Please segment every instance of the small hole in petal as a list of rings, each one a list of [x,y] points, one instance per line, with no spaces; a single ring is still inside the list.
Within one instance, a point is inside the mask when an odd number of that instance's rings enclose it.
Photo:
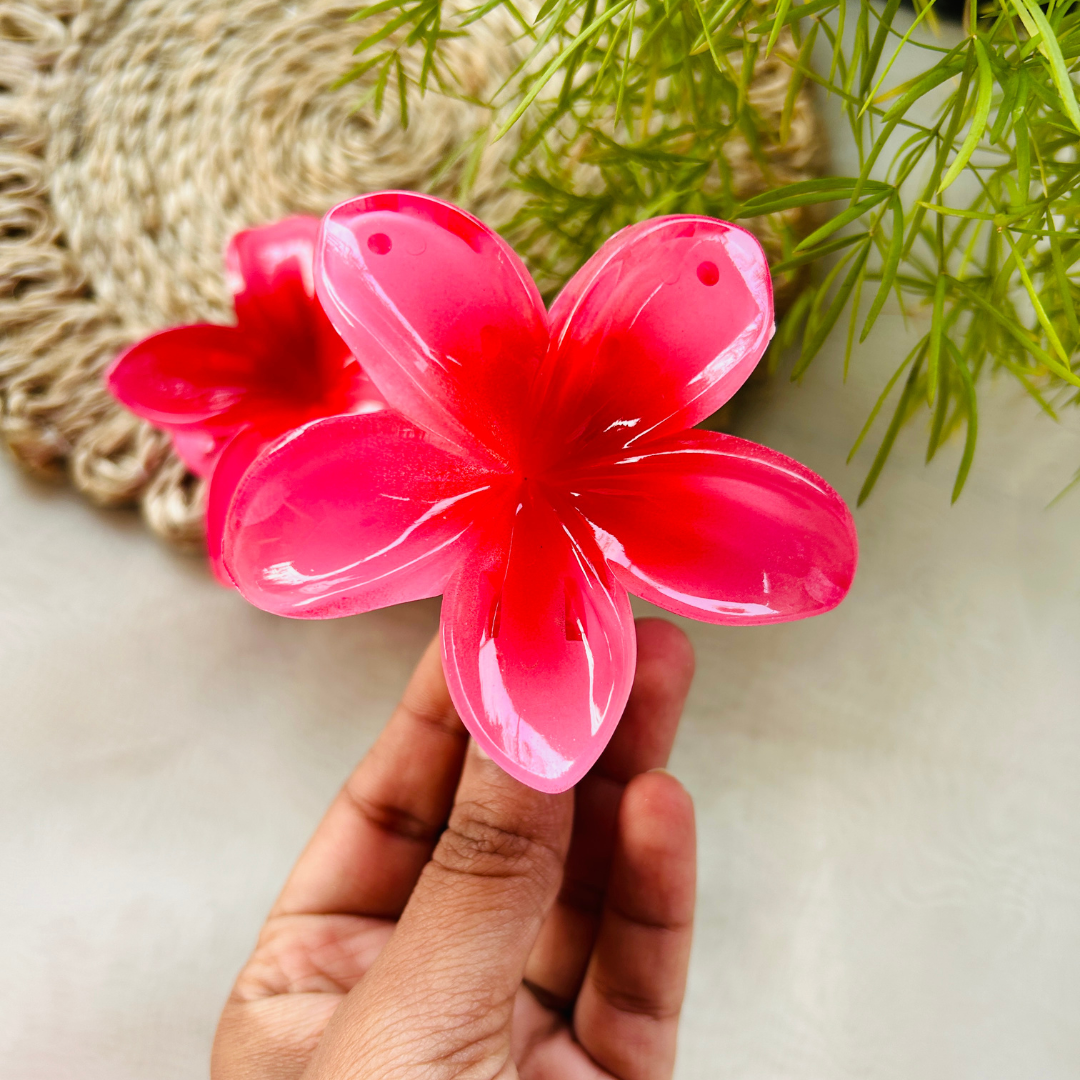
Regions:
[[[370,251],[376,254],[383,255],[390,252],[392,245],[390,238],[386,234],[380,233],[370,235],[367,241],[367,245]]]
[[[719,279],[719,272],[717,267],[712,261],[705,261],[700,263],[697,269],[697,275],[699,279],[704,285],[709,286],[715,285]]]

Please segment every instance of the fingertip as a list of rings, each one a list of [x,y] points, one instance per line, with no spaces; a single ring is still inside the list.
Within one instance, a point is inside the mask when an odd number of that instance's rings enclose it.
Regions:
[[[446,822],[460,779],[467,735],[447,692],[436,639],[421,657],[399,705],[373,747],[353,771],[296,866],[274,908],[274,914],[310,914],[343,913],[390,918],[400,915]]]
[[[670,753],[694,672],[695,662],[693,647],[685,633],[673,623],[661,618],[637,619],[637,663],[633,684],[622,720],[599,762],[599,772],[622,783],[650,768],[665,764]]]
[[[660,663],[672,674],[683,680],[688,688],[694,673],[696,662],[695,652],[689,638],[682,629],[667,619],[658,617],[643,617],[635,621],[638,645],[639,669],[642,659],[651,663]]]
[[[661,768],[634,777],[628,785],[620,807],[619,822],[619,840],[620,854],[630,880],[637,886],[632,889],[633,902],[643,908],[635,913],[637,917],[673,925],[691,921],[696,884],[696,831],[694,806],[690,794],[672,774]]]
[[[680,781],[665,768],[655,768],[632,779],[626,788],[620,815],[625,825],[633,830],[642,843],[663,844],[672,834],[685,838],[694,839],[695,813],[692,798]]]
[[[666,619],[656,618],[645,618],[636,621],[637,641],[637,665],[628,707],[630,714],[643,710],[656,714],[669,737],[669,747],[693,678],[696,662],[693,646],[683,630]],[[666,753],[660,763],[666,762]]]
[[[464,737],[465,731],[450,696],[443,670],[440,637],[436,634],[425,649],[402,696],[401,707],[407,712],[418,719],[430,722],[458,737]]]

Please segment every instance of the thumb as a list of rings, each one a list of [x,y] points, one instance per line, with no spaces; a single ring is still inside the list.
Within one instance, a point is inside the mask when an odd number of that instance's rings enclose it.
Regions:
[[[527,959],[560,886],[572,826],[573,792],[551,795],[533,790],[510,777],[471,743],[449,822],[403,913],[394,934],[372,968],[334,1015],[308,1076],[375,1080],[391,1076],[458,1077],[469,1067],[491,1076],[510,1060],[510,1020]]]

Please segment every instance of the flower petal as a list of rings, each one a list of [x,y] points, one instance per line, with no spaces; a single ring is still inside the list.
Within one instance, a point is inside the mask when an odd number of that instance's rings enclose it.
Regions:
[[[259,370],[261,394],[267,404],[276,402],[279,408],[307,415],[295,417],[289,427],[319,416],[356,410],[355,402],[383,400],[331,324],[314,292],[314,259],[320,219],[312,216],[295,216],[235,234],[226,251],[226,272],[234,298],[238,327],[245,335],[251,350],[263,354]]]
[[[230,440],[230,436],[212,433],[200,427],[172,427],[168,429],[173,447],[178,456],[192,473],[200,477],[209,477],[212,473],[215,465],[223,450]]]
[[[820,614],[839,604],[850,587],[857,563],[857,538],[850,512],[841,497],[817,475],[794,460],[762,446],[727,435],[695,430],[641,448],[640,453],[590,465],[573,479],[574,503],[591,525],[598,545],[630,592],[676,613],[719,624],[752,624],[778,622]]]
[[[223,542],[228,513],[238,485],[249,468],[268,441],[266,435],[255,428],[247,427],[240,430],[221,450],[212,473],[208,487],[206,511],[206,527],[208,555],[212,570],[219,581],[226,586],[236,587],[223,561]]]
[[[535,375],[547,344],[547,318],[539,293],[520,259],[498,235],[472,216],[441,200],[409,192],[382,192],[348,201],[331,210],[323,222],[314,271],[319,296],[334,326],[357,355],[391,405],[414,422],[472,452],[489,451],[502,462],[516,462]]]
[[[692,426],[722,406],[746,379],[765,350],[774,330],[771,282],[764,253],[753,235],[736,226],[707,217],[679,216],[653,219],[622,230],[605,243],[572,279],[554,303],[550,315],[552,346],[544,372],[542,416],[558,416],[557,440],[586,443],[588,454],[602,455]]]
[[[131,346],[114,361],[106,375],[108,389],[120,402],[137,415],[159,426],[208,425],[226,427],[233,423],[251,394],[260,358],[252,353],[244,336],[237,328],[210,324],[196,324],[169,329],[153,335]]]
[[[315,297],[313,274],[314,254],[320,219],[310,216],[293,216],[262,226],[242,231],[233,236],[226,249],[225,264],[228,285],[233,294],[238,324],[243,330],[263,335],[273,335],[294,326],[301,331],[310,324],[313,310],[320,308]]]
[[[259,608],[300,619],[343,616],[438,594],[464,555],[475,522],[488,513],[495,489],[506,481],[457,453],[449,445],[389,410],[365,414],[337,416],[315,421],[272,442],[243,476],[233,501],[225,531],[224,554],[227,569],[243,595]]]
[[[443,603],[442,629],[444,668],[451,695],[461,718],[482,748],[506,771],[529,786],[552,793],[568,789],[588,771],[609,741],[627,700],[634,671],[636,642],[628,597],[587,539],[584,545],[566,529],[550,504],[526,484],[513,522],[472,553],[448,584]]]

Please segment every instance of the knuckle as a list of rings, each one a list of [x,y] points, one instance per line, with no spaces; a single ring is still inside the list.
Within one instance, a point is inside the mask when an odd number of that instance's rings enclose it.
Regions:
[[[440,1074],[452,1076],[458,1080],[488,1080],[503,1063],[505,1052],[501,1030],[509,1018],[508,1009],[497,1009],[473,1018],[467,1017],[452,1031],[447,1031],[433,1041],[426,1063],[440,1069]]]
[[[491,811],[478,803],[464,803],[456,807],[434,853],[433,861],[447,871],[478,877],[500,878],[538,875],[557,866],[557,855],[551,848],[534,838],[497,823]]]
[[[676,1019],[681,1011],[681,997],[677,1000],[664,1000],[663,996],[644,991],[638,991],[626,986],[616,986],[598,977],[596,987],[599,996],[618,1012],[649,1019],[659,1022]]]
[[[464,740],[467,734],[452,703],[447,696],[427,691],[408,691],[398,707],[412,722],[422,727],[427,727],[441,734]]]

